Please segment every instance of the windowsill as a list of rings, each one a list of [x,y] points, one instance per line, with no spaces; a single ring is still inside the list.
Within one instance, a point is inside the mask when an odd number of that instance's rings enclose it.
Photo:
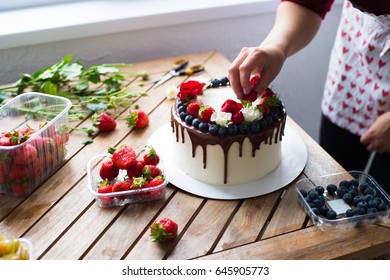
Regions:
[[[274,12],[279,0],[227,0],[221,1],[199,0],[192,1],[174,0],[150,0],[128,1],[114,0],[110,1],[91,1],[80,3],[73,3],[11,11],[0,12],[0,26],[7,27],[0,30],[0,49],[4,49],[51,42],[130,31],[203,21],[265,13]]]

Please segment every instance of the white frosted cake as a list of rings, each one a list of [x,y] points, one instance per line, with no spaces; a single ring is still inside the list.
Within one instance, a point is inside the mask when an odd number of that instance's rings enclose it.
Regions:
[[[171,117],[173,150],[172,159],[175,165],[181,169],[185,174],[205,183],[219,185],[234,185],[247,183],[259,180],[277,167],[281,159],[281,142],[284,130],[286,115],[285,108],[276,95],[269,89],[252,100],[239,101],[232,90],[228,85],[228,79],[213,79],[210,84],[201,83],[196,81],[189,81],[181,85],[176,102],[172,108]]]

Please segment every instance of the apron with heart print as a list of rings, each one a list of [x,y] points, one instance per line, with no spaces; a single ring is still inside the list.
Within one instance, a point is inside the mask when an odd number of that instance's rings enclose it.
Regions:
[[[330,59],[329,67],[321,106],[323,114],[332,122],[340,127],[345,129],[352,133],[360,136],[364,134],[378,116],[390,110],[390,15],[377,16],[363,12],[353,7],[349,1],[345,1],[338,30]]]

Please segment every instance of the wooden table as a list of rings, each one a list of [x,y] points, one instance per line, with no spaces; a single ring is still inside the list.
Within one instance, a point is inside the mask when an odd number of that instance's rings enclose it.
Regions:
[[[77,131],[72,131],[68,147],[68,156],[63,166],[27,198],[17,198],[0,195],[0,231],[16,237],[25,237],[33,243],[34,258],[43,260],[64,259],[173,259],[359,259],[370,259],[390,252],[390,224],[374,224],[356,228],[322,231],[313,225],[298,203],[294,183],[303,178],[343,171],[342,167],[336,162],[289,117],[288,122],[304,140],[308,153],[308,161],[303,171],[294,182],[270,194],[249,199],[223,201],[204,198],[185,193],[169,183],[165,198],[159,201],[129,205],[117,208],[100,208],[87,188],[86,164],[92,156],[106,152],[108,147],[126,143],[135,147],[144,146],[149,136],[159,127],[169,121],[169,110],[174,101],[166,99],[166,87],[172,84],[178,85],[187,77],[178,77],[156,89],[148,89],[148,96],[138,99],[137,104],[150,115],[150,124],[146,129],[134,130],[127,127],[124,120],[119,115],[117,128],[112,133],[99,133],[92,144],[83,145],[86,135]],[[179,224],[179,236],[174,242],[160,246],[150,241],[148,227],[157,217],[170,217]],[[204,64],[208,78],[225,76],[230,62],[220,53],[214,51],[183,56],[189,59],[191,64]],[[134,64],[129,70],[134,71],[144,70],[150,73],[152,78],[167,72],[177,56]],[[74,126],[91,127],[91,119],[87,119]],[[122,117],[128,112],[123,110]]]

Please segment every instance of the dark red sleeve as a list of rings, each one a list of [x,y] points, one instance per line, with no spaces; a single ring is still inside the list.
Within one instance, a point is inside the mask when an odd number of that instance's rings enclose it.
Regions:
[[[335,0],[281,0],[282,2],[287,1],[293,2],[305,7],[311,10],[316,13],[323,19],[324,19],[327,12],[329,12],[334,1]]]

